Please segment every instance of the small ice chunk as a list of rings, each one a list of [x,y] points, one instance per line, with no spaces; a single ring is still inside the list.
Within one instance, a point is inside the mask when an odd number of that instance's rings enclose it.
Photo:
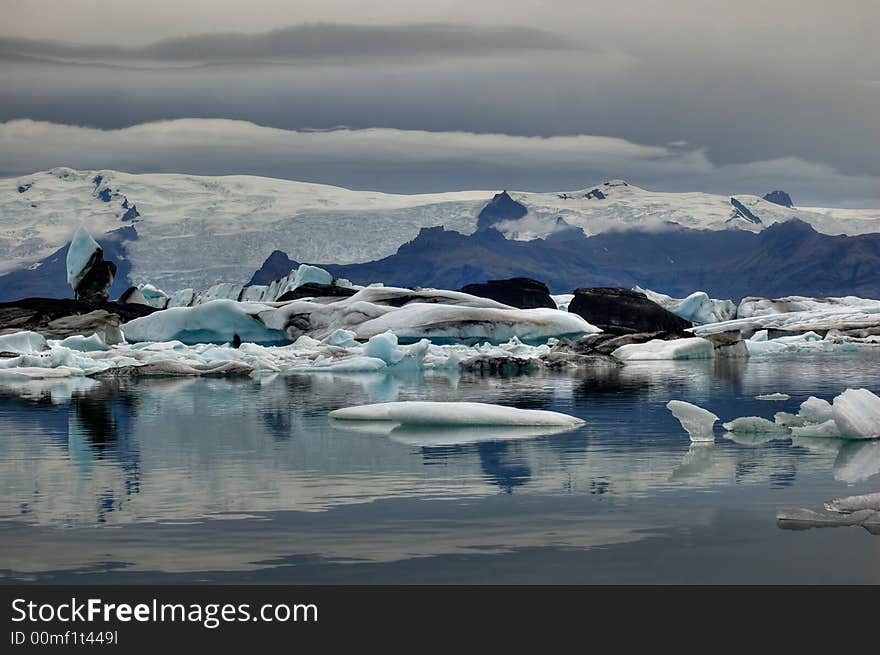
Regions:
[[[832,404],[825,400],[811,396],[801,404],[798,416],[811,423],[822,423],[833,418]]]
[[[783,401],[788,400],[792,397],[790,395],[783,393],[772,393],[768,394],[762,394],[755,397],[757,400],[770,401]]]
[[[723,423],[723,427],[730,432],[737,433],[766,434],[788,432],[788,429],[764,418],[753,416],[735,418],[732,422]]]
[[[801,426],[791,426],[791,432],[793,436],[798,437],[825,438],[838,438],[841,436],[840,431],[836,423],[832,418],[819,424],[812,423]]]
[[[368,421],[386,421],[408,425],[537,425],[575,427],[585,423],[581,418],[550,411],[521,409],[486,403],[460,402],[400,401],[356,406],[339,409],[330,412],[330,417],[339,420]]]
[[[675,418],[679,420],[682,426],[688,433],[692,441],[714,441],[714,423],[719,420],[716,415],[696,405],[681,400],[670,400],[666,406]]]
[[[397,364],[404,356],[403,351],[399,348],[397,336],[390,330],[385,332],[371,337],[364,348],[364,355],[370,357],[381,359],[389,365]]]
[[[880,398],[867,389],[848,389],[834,399],[832,411],[834,420],[842,436],[850,438],[875,438],[880,437]]]
[[[777,412],[774,416],[774,422],[778,425],[784,427],[802,426],[806,423],[805,419],[800,416],[786,412]]]
[[[868,510],[880,511],[880,492],[835,499],[825,504],[826,510],[842,513],[849,513],[867,509]]]
[[[343,329],[337,329],[321,341],[323,343],[329,345],[341,347],[352,347],[357,345],[355,338],[356,335],[354,331]]]
[[[43,351],[48,347],[45,338],[38,333],[30,331],[23,331],[5,335],[0,335],[0,352],[9,352],[19,354],[26,354]]]
[[[97,334],[93,334],[88,337],[77,335],[73,335],[66,338],[60,342],[60,346],[74,350],[84,352],[89,352],[108,351],[110,349]]]

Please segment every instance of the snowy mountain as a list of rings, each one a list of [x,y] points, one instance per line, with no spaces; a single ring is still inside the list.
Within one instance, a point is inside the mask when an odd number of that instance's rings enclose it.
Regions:
[[[532,240],[578,228],[587,236],[624,230],[656,231],[678,226],[703,230],[743,230],[757,233],[776,223],[797,218],[826,235],[880,232],[880,210],[854,210],[791,208],[754,196],[723,196],[700,193],[664,193],[645,190],[619,180],[574,191],[550,193],[468,191],[415,195],[396,195],[252,176],[205,177],[179,174],[131,174],[112,171],[81,171],[61,168],[17,178],[0,179],[0,297],[14,293],[20,274],[28,274],[29,289],[52,289],[53,295],[67,295],[64,280],[41,281],[79,226],[84,224],[99,242],[113,241],[120,267],[117,284],[151,282],[169,291],[190,287],[204,289],[220,281],[246,283],[271,252],[280,250],[296,261],[354,264],[386,258],[417,236],[422,227],[440,226],[466,235],[492,227],[511,240]]]

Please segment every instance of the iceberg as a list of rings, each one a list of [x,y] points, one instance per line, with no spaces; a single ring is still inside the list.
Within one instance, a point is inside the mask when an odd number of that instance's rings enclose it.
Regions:
[[[870,510],[860,510],[849,514],[816,512],[808,509],[788,509],[777,512],[777,522],[782,529],[802,529],[827,527],[860,526],[869,528],[875,525],[880,526],[876,520],[880,517],[880,513]],[[864,524],[870,521],[870,527]]]
[[[0,335],[0,352],[5,352],[19,354],[26,354],[39,352],[48,348],[47,341],[41,334],[30,331],[24,331],[5,335]]]
[[[462,402],[401,401],[395,402],[372,404],[349,407],[331,411],[329,417],[342,421],[383,421],[406,425],[456,425],[493,426],[555,426],[576,427],[585,423],[581,418],[551,411],[522,409],[486,403]]]
[[[783,393],[772,393],[768,394],[762,394],[755,397],[757,400],[768,401],[783,401],[788,400],[792,397],[787,394]]]
[[[730,432],[735,433],[768,434],[779,434],[783,433],[788,434],[788,428],[779,425],[762,417],[749,416],[736,418],[732,421],[722,424],[725,429]]]
[[[880,398],[867,389],[848,389],[834,399],[832,407],[833,418],[842,436],[854,439],[871,439],[880,437]]]
[[[810,395],[800,406],[798,416],[808,423],[823,423],[833,418],[832,404],[825,400]]]
[[[243,341],[260,344],[285,344],[288,340],[282,331],[269,328],[256,315],[261,311],[271,310],[268,306],[255,303],[241,303],[229,300],[216,300],[192,307],[177,307],[155,312],[149,315],[130,321],[123,326],[123,334],[128,342],[158,342],[178,340],[187,344],[212,343],[233,343],[236,335]]]
[[[636,286],[632,290],[643,294],[672,313],[692,323],[703,324],[716,323],[729,320],[737,316],[737,306],[730,300],[709,299],[709,295],[702,291],[695,292],[683,299],[678,299],[656,292]]]
[[[696,405],[678,400],[670,400],[666,406],[675,418],[679,420],[682,426],[690,435],[691,441],[698,442],[714,441],[714,423],[719,420],[716,415]]]
[[[622,361],[684,360],[699,359],[714,359],[714,346],[712,342],[698,337],[666,341],[655,339],[644,343],[623,345],[612,352],[612,356]]]
[[[74,234],[69,246],[66,261],[67,281],[71,288],[75,291],[94,261],[98,253],[102,253],[102,248],[91,236],[84,226],[80,226]]]
[[[832,500],[825,504],[826,510],[842,513],[849,513],[867,509],[880,512],[880,492],[869,494],[845,497]]]
[[[819,423],[812,423],[801,426],[791,426],[790,430],[793,436],[800,438],[804,437],[815,438],[838,438],[842,436],[836,422],[832,419]]]

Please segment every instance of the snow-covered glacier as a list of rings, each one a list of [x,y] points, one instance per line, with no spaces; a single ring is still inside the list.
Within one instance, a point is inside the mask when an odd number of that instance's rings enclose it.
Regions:
[[[130,278],[133,283],[151,283],[171,293],[188,288],[205,289],[219,282],[244,284],[272,251],[281,250],[295,261],[349,263],[372,261],[395,253],[399,246],[415,238],[421,228],[441,225],[466,235],[477,229],[480,212],[496,197],[493,189],[416,195],[389,194],[252,176],[205,177],[179,174],[130,174],[108,170],[86,171],[60,168],[0,181],[0,274],[32,267],[68,243],[77,226],[84,224],[96,239],[133,225],[137,236],[124,242]],[[759,231],[777,222],[798,218],[825,234],[861,234],[880,231],[880,215],[875,211],[796,208],[783,207],[754,196],[731,197],[700,193],[664,193],[649,191],[621,181],[612,181],[575,191],[548,193],[513,192],[504,195],[526,211],[495,215],[489,223],[510,239],[527,240],[549,236],[563,227],[582,229],[587,235],[624,229],[656,229],[675,224],[686,228],[719,230],[732,228]],[[760,221],[742,219],[742,206]]]

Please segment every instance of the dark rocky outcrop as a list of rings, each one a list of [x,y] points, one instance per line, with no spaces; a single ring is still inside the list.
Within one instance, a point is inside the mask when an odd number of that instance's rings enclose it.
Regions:
[[[761,218],[756,215],[738,199],[731,197],[730,202],[734,209],[733,215],[730,220],[737,218],[740,218],[755,224],[760,225],[762,224]]]
[[[524,205],[514,200],[505,190],[500,193],[495,195],[491,201],[482,209],[478,216],[477,230],[480,231],[491,228],[497,223],[507,220],[514,220],[526,215],[527,209]]]
[[[245,286],[262,285],[269,285],[274,281],[287,276],[290,272],[298,267],[299,263],[289,258],[286,253],[276,250],[271,253]]]
[[[75,335],[89,336],[96,333],[107,343],[114,343],[120,340],[119,328],[122,323],[155,312],[154,308],[145,305],[110,302],[93,302],[65,299],[37,298],[28,298],[12,302],[0,303],[0,335],[26,330],[37,332],[48,338],[60,339]]]
[[[794,206],[791,197],[787,192],[780,190],[775,190],[764,195],[763,199],[772,203],[790,208]]]
[[[458,290],[479,297],[491,299],[504,304],[522,309],[541,308],[555,308],[556,306],[550,295],[548,287],[544,283],[530,278],[520,277],[491,281],[466,285]]]
[[[642,294],[625,288],[580,288],[575,290],[575,295],[568,308],[569,313],[576,313],[605,332],[615,334],[626,334],[667,331],[680,332],[693,326],[691,323],[671,313]]]
[[[327,285],[315,283],[306,283],[279,296],[276,300],[278,302],[290,301],[308,297],[325,298],[340,298],[349,297],[357,293],[357,290],[349,287],[344,287],[333,285]]]
[[[75,289],[76,299],[86,302],[106,302],[109,297],[109,290],[114,280],[117,270],[115,263],[103,260],[103,251],[98,249],[86,273]]]

